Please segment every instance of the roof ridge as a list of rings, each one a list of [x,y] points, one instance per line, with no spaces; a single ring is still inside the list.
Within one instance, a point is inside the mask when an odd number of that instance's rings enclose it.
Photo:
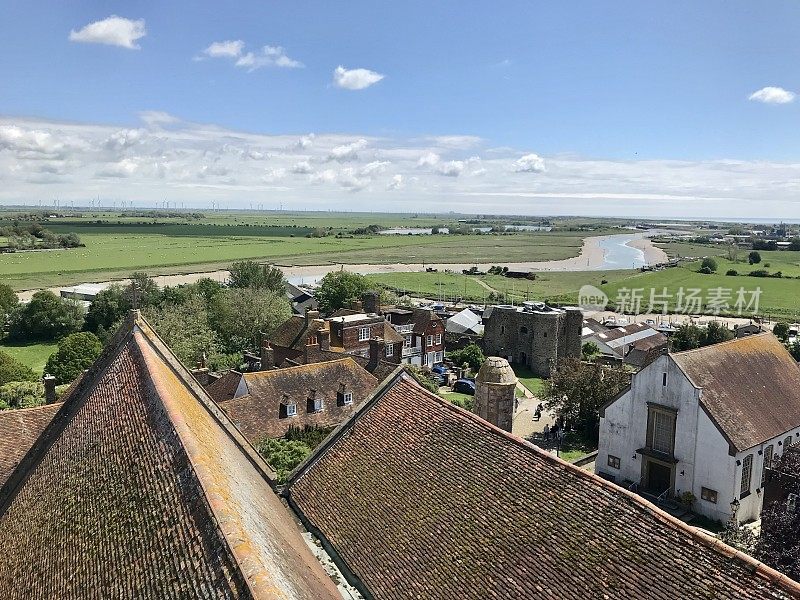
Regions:
[[[401,375],[403,381],[411,380],[426,396],[465,419],[485,428],[491,433],[507,440],[543,459],[565,468],[605,489],[620,493],[639,509],[652,515],[660,521],[676,530],[687,534],[692,538],[726,557],[743,562],[761,576],[794,595],[800,596],[800,583],[748,555],[734,549],[720,540],[694,528],[666,512],[642,497],[575,465],[555,456],[532,443],[502,429],[492,424],[473,413],[457,406],[422,387],[413,377],[408,377],[405,371]],[[390,377],[381,388],[382,393],[400,381],[397,377]],[[320,452],[311,455],[319,456],[333,444],[326,444],[324,449],[320,447]],[[348,421],[355,420],[363,411],[353,413]],[[287,483],[287,487],[291,485],[296,478],[292,477]],[[380,396],[370,399],[370,403],[376,403]],[[310,457],[302,464],[308,465]],[[333,440],[334,436],[332,433],[328,440]],[[366,408],[367,402],[361,405]]]
[[[299,364],[288,367],[242,373],[246,380],[248,376],[256,377],[261,376],[269,376],[273,373],[279,373],[307,368],[316,367],[323,365],[327,365],[346,362],[348,361],[353,363],[357,366],[362,367],[349,355],[345,355],[341,358],[337,358],[332,360]]]

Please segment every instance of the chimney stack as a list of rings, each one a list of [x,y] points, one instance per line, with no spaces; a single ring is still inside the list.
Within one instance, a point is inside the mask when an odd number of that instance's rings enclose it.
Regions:
[[[357,299],[353,299],[350,303],[349,309],[359,312],[363,312],[363,306],[361,301]]]
[[[43,380],[45,396],[45,404],[52,404],[56,402],[56,379],[53,375],[45,374]]]
[[[385,348],[385,344],[382,338],[374,337],[369,340],[369,360],[367,370],[371,372],[378,365]]]
[[[320,312],[321,311],[308,309],[306,312],[305,317],[306,325],[307,325],[312,321],[320,318]]]
[[[318,332],[318,338],[320,350],[325,351],[330,351],[330,329],[320,329]]]
[[[380,296],[378,292],[373,290],[371,290],[364,293],[362,297],[364,313],[372,314],[380,314]]]
[[[271,347],[268,341],[264,340],[261,347],[260,351],[261,365],[261,370],[264,371],[273,369],[275,366],[274,350]]]

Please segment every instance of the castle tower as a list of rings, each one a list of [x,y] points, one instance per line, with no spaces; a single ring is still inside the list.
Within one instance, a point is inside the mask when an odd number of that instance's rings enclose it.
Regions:
[[[480,417],[502,429],[511,432],[513,420],[517,379],[511,367],[506,359],[498,357],[488,357],[481,367],[476,378],[475,401],[474,412]]]

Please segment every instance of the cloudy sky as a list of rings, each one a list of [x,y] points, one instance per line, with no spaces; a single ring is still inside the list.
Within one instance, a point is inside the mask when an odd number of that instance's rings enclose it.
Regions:
[[[800,5],[796,0],[762,3],[727,1],[653,3],[631,2],[346,2],[237,2],[235,11],[218,2],[0,2],[0,203],[124,203],[140,206],[169,205],[398,211],[705,217],[800,219]]]

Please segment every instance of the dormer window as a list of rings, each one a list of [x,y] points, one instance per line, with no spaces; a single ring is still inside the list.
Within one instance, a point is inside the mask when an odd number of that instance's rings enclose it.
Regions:
[[[339,388],[337,392],[337,405],[342,406],[349,405],[353,403],[353,397],[352,392],[348,391],[345,383],[341,382],[339,385]]]
[[[297,410],[296,403],[291,400],[288,394],[284,393],[281,400],[279,407],[279,418],[293,417],[297,414]]]
[[[286,411],[287,417],[291,417],[296,416],[297,412],[297,409],[296,404],[293,403],[291,404],[286,405]]]
[[[323,398],[317,395],[316,389],[312,389],[309,393],[307,403],[307,413],[314,413],[323,411],[324,405]]]

